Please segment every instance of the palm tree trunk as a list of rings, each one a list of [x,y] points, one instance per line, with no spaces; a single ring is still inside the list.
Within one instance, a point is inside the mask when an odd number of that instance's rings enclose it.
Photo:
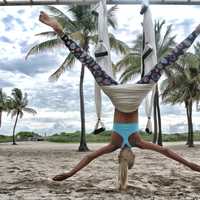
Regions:
[[[188,124],[190,132],[189,142],[188,146],[190,147],[194,147],[193,134],[193,130],[192,115],[192,101],[190,101],[188,106],[189,108],[189,124]]]
[[[18,119],[19,113],[18,111],[17,113],[16,120],[15,121],[13,129],[13,145],[16,145],[15,138],[15,131]]]
[[[1,129],[2,121],[2,111],[0,111],[0,127]]]
[[[153,113],[154,117],[154,132],[153,141],[151,141],[155,144],[156,144],[157,138],[157,134],[158,136],[157,131],[157,108],[156,104],[157,106],[156,102],[157,98],[156,100],[156,93],[155,91],[154,99],[154,103],[153,107],[154,109]]]
[[[156,94],[157,101],[156,102],[157,106],[156,104],[157,108],[157,113],[158,119],[157,117],[158,121],[158,129],[159,127],[158,131],[159,129],[158,135],[158,139],[157,144],[161,146],[163,146],[162,141],[162,133],[161,118],[160,110],[159,99],[159,95],[158,84],[156,87],[156,91],[157,95]]]
[[[0,127],[1,129],[2,119],[2,112],[3,108],[1,108],[0,113]],[[3,101],[3,99],[2,88],[0,88],[1,101]]]
[[[185,102],[186,112],[187,117],[188,129],[188,134],[187,138],[186,145],[189,145],[190,141],[190,132],[191,134],[190,130],[190,126],[189,113],[189,104],[186,100]]]
[[[83,64],[81,68],[80,83],[80,107],[81,123],[81,135],[80,142],[79,151],[87,151],[89,150],[86,143],[85,128],[85,114],[84,101],[83,86],[84,76],[85,68]]]

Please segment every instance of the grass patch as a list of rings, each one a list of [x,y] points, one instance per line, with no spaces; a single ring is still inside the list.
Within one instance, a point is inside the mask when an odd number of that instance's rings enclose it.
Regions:
[[[0,143],[12,142],[12,136],[10,136],[0,135]]]

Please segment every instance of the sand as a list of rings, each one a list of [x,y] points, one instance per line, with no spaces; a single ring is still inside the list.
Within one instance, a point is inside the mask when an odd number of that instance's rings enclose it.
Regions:
[[[134,199],[139,200],[143,199],[160,200],[174,200],[178,199],[185,200],[200,200],[200,173],[192,171],[188,168],[155,152],[133,148],[136,155],[135,166],[129,172],[129,183],[128,190],[121,192],[117,189],[118,161],[117,159],[118,151],[103,156],[94,161],[88,166],[74,176],[62,182],[54,182],[50,180],[52,176],[70,169],[87,153],[83,153],[77,152],[78,144],[59,144],[44,142],[21,142],[15,146],[8,144],[0,144],[0,200],[78,200],[106,200],[121,199],[125,200]],[[170,144],[164,144],[189,160],[200,164],[200,144],[196,144],[195,148],[189,148],[182,143],[176,143]],[[88,144],[89,148],[93,151],[105,144]]]

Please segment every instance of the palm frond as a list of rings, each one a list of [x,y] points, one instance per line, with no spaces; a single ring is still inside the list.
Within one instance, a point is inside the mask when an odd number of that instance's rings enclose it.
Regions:
[[[49,77],[49,81],[54,82],[52,81],[57,81],[59,78],[64,72],[65,71],[68,69],[69,69],[73,66],[76,61],[75,58],[71,52],[66,58],[60,67]]]
[[[11,113],[11,118],[15,117],[17,115],[18,111],[19,110],[12,110]]]
[[[117,71],[121,71],[120,70],[128,68],[130,65],[132,68],[133,69],[137,69],[133,71],[137,71],[138,74],[141,68],[141,61],[140,56],[137,55],[137,51],[136,53],[132,52],[130,52],[130,53],[126,55],[117,63],[116,62],[116,67]]]
[[[34,115],[38,113],[32,108],[24,107],[26,108],[22,108],[24,109],[22,110],[28,113],[30,113]]]
[[[172,46],[173,47],[175,46],[175,42],[174,41],[176,37],[177,36],[171,36],[173,37],[169,38],[169,40],[164,42],[162,47],[158,45],[157,46],[158,51],[157,51],[158,53],[157,54],[159,59],[164,56],[172,50]]]
[[[137,74],[138,70],[132,67],[133,66],[128,66],[130,67],[127,67],[125,71],[124,71],[120,77],[120,82],[123,83],[124,83],[134,78]]]
[[[117,9],[118,11],[118,6],[116,5],[114,6],[112,6],[107,12],[108,27],[109,26],[110,26],[114,29],[116,29],[117,25],[117,23],[116,14],[115,16]]]
[[[126,54],[129,50],[130,49],[128,45],[125,43],[115,38],[113,34],[109,34],[110,44],[112,50],[113,50],[117,53]]]
[[[40,33],[34,35],[36,36],[42,36],[49,37],[53,37],[57,36],[57,33],[54,31],[45,31],[47,32],[44,32]]]
[[[22,108],[27,106],[28,104],[28,94],[26,93],[25,92],[21,103]]]
[[[19,102],[21,102],[21,101],[23,97],[22,92],[19,88],[15,88],[13,89],[11,95],[12,93],[13,99],[14,99]]]
[[[24,114],[20,109],[19,114],[19,115],[20,120],[23,116]]]
[[[25,58],[26,59],[28,59],[29,56],[32,55],[40,53],[47,51],[49,51],[49,49],[52,49],[57,47],[61,45],[62,44],[64,43],[59,39],[50,39],[52,40],[48,40],[37,45],[36,45],[30,49]]]

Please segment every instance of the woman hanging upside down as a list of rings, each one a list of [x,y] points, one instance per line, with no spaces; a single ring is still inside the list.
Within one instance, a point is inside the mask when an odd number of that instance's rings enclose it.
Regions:
[[[58,175],[53,178],[54,181],[61,181],[68,178],[72,176],[96,158],[104,154],[112,152],[120,148],[128,148],[129,152],[131,152],[131,147],[138,147],[142,149],[147,149],[156,151],[166,156],[167,157],[177,161],[192,169],[192,170],[200,172],[200,166],[194,163],[190,162],[186,160],[169,149],[143,140],[140,136],[138,132],[138,107],[135,111],[129,112],[123,112],[118,110],[120,109],[115,108],[114,119],[113,132],[111,138],[111,142],[107,145],[91,153],[83,158],[71,171],[64,173]],[[65,44],[68,49],[73,53],[76,58],[90,70],[99,86],[103,87],[108,86],[117,85],[119,84],[103,71],[96,61],[86,52],[81,48],[63,32],[61,25],[53,18],[49,17],[46,13],[42,12],[40,14],[39,20],[43,23],[53,28],[54,31],[58,34]],[[191,46],[195,39],[200,33],[200,25],[198,25],[194,31],[182,42],[179,44],[166,56],[157,64],[155,65],[153,69],[136,83],[137,85],[142,84],[152,84],[157,82],[161,76],[164,69],[168,66],[173,63]]]

